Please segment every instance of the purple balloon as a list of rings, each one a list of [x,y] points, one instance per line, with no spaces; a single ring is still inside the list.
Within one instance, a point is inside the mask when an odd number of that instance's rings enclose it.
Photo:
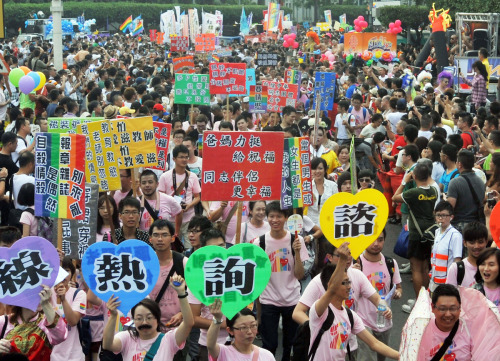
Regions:
[[[36,87],[35,82],[35,80],[31,77],[27,75],[24,75],[19,81],[19,88],[22,93],[27,94],[31,93],[35,88]]]
[[[30,236],[21,239],[15,242],[10,248],[0,247],[0,260],[4,268],[11,268],[3,278],[4,285],[0,289],[0,299],[4,303],[10,305],[24,307],[35,312],[40,302],[40,298],[39,294],[42,289],[42,285],[52,287],[56,280],[59,270],[59,266],[60,262],[58,253],[55,247],[48,241],[41,237]],[[24,267],[23,273],[17,274],[20,266]]]

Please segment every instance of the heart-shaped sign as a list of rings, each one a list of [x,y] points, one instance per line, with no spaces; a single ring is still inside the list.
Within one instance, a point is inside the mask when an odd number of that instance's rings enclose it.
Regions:
[[[154,249],[144,242],[136,239],[121,242],[118,246],[108,242],[95,243],[88,248],[82,259],[82,269],[84,278],[89,288],[102,300],[107,301],[113,294],[119,298],[121,305],[117,308],[125,315],[135,305],[150,294],[158,279],[160,271],[159,261]]]
[[[490,216],[490,223],[489,223],[491,235],[493,240],[500,249],[500,202],[498,202],[493,209]]]
[[[40,302],[39,292],[42,290],[42,285],[52,287],[58,275],[60,262],[58,252],[51,242],[41,237],[30,236],[21,239],[15,242],[10,248],[0,247],[0,278],[2,286],[0,289],[0,301],[9,305],[25,307],[35,312]]]
[[[227,250],[217,246],[206,246],[197,250],[190,256],[185,269],[186,282],[190,291],[202,304],[209,305],[217,298],[222,299],[222,313],[229,319],[233,318],[239,311],[251,303],[263,292],[269,281],[271,274],[271,265],[268,255],[260,247],[247,243],[236,245]]]
[[[366,189],[354,195],[344,192],[337,193],[326,200],[321,210],[320,217],[320,223],[322,231],[329,242],[338,247],[344,242],[349,241],[352,257],[357,259],[366,248],[375,241],[382,232],[386,224],[388,216],[388,204],[386,199],[382,193],[374,189]]]

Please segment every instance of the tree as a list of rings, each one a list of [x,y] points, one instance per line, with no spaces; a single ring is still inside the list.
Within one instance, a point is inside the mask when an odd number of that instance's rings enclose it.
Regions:
[[[403,29],[415,29],[417,36],[417,42],[419,45],[422,35],[422,29],[429,25],[428,15],[429,11],[429,7],[401,6],[385,6],[380,9],[380,13],[378,18],[381,23],[386,26],[398,19],[401,20]]]

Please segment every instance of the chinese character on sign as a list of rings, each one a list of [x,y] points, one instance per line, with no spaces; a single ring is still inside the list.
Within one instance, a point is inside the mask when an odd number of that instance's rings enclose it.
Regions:
[[[114,291],[112,292],[123,291],[128,292],[137,291],[141,292],[147,289],[146,272],[143,261],[138,258],[133,258],[131,254],[127,253],[123,253],[117,256],[110,254],[102,254],[95,262],[96,270],[95,270],[97,285],[97,289],[101,292]]]
[[[354,205],[347,205],[337,206],[334,211],[334,238],[340,238],[357,237],[361,235],[369,236],[373,234],[374,230],[375,219],[377,215],[373,212],[376,208],[375,206],[362,202]]]
[[[243,296],[247,295],[253,292],[254,286],[254,277],[256,265],[252,260],[244,260],[240,257],[233,256],[225,260],[218,258],[205,262],[203,268],[205,276],[205,297],[218,297],[223,295],[228,292],[234,291],[238,292]]]

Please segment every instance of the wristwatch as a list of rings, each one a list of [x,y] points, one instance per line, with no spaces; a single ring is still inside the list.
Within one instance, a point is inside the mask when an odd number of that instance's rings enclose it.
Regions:
[[[222,318],[221,320],[217,320],[214,316],[213,319],[213,323],[214,325],[218,325],[222,324],[223,320],[222,322]]]

